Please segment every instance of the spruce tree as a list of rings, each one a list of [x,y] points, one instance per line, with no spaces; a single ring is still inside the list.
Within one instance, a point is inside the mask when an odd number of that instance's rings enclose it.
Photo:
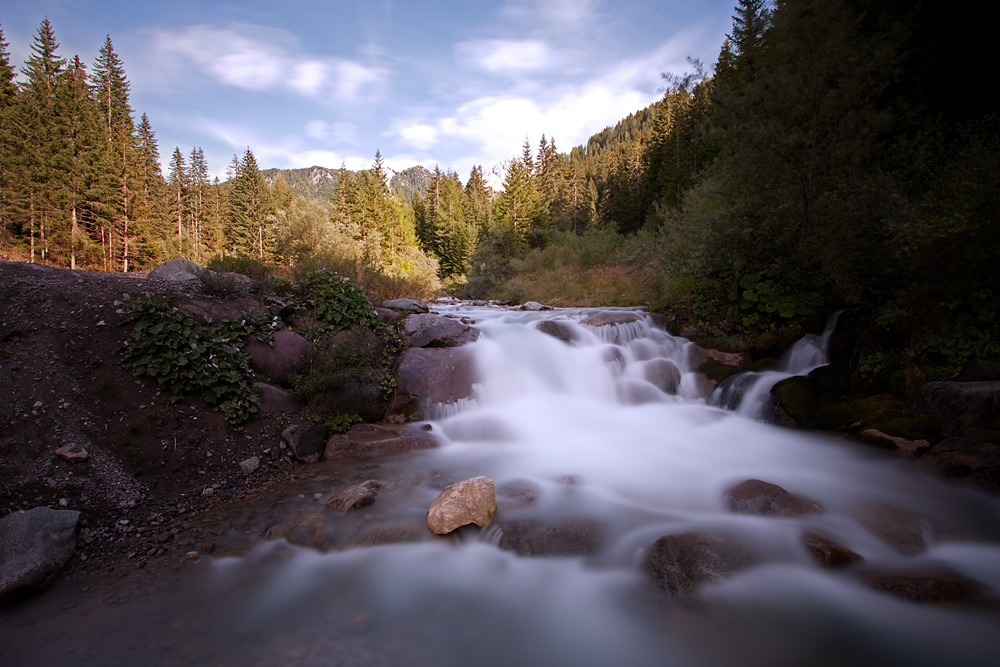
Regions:
[[[15,203],[15,163],[18,153],[17,145],[19,134],[15,128],[17,121],[16,113],[17,89],[14,80],[16,73],[10,62],[9,44],[4,41],[3,30],[0,26],[0,247],[5,247],[13,231],[12,226]]]
[[[237,170],[232,181],[229,204],[227,225],[225,230],[227,249],[235,255],[255,255],[262,259],[270,256],[272,244],[269,217],[273,211],[269,187],[264,180],[252,151],[248,147],[243,157],[237,164]]]
[[[134,175],[132,168],[134,164],[133,153],[136,145],[134,121],[129,101],[130,85],[126,77],[123,64],[114,50],[111,40],[108,35],[94,65],[91,81],[93,92],[100,104],[107,137],[107,163],[112,175],[111,184],[115,194],[108,193],[114,214],[115,230],[121,239],[121,253],[122,270],[128,272],[130,234],[129,225],[131,191],[130,180]]]
[[[171,202],[171,218],[176,221],[177,239],[177,254],[183,254],[183,222],[186,211],[185,206],[185,200],[188,187],[188,173],[185,159],[179,148],[176,146],[169,165],[170,170],[167,182],[170,190]]]

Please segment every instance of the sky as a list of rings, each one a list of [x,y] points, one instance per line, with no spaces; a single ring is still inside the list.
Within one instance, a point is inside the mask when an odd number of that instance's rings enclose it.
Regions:
[[[662,96],[662,72],[690,72],[689,56],[712,66],[731,27],[734,0],[452,0],[277,1],[227,2],[184,0],[145,2],[106,0],[4,0],[0,7],[0,22],[14,65],[24,64],[41,21],[48,16],[65,59],[77,55],[91,66],[108,34],[131,82],[131,104],[137,119],[146,112],[155,132],[165,169],[176,146],[186,155],[195,147],[203,148],[212,174],[222,177],[233,156],[251,148],[261,168],[329,167],[369,168],[378,149],[388,167],[398,171],[418,164],[456,171],[464,181],[475,164],[488,172],[519,153],[526,138],[535,148],[544,133],[562,153]]]

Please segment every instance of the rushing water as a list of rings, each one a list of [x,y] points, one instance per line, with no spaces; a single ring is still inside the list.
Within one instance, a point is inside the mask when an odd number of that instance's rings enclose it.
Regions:
[[[498,520],[523,520],[555,525],[570,519],[589,519],[600,525],[601,548],[583,557],[524,557],[497,548],[499,530],[462,531],[459,540],[425,536],[423,541],[323,553],[270,541],[242,559],[218,558],[202,579],[167,600],[133,609],[101,638],[117,647],[61,656],[58,664],[92,664],[85,655],[113,656],[125,664],[310,665],[890,665],[995,665],[1000,620],[995,599],[1000,586],[1000,503],[992,496],[932,479],[907,461],[847,441],[776,428],[759,421],[760,398],[778,379],[822,365],[822,338],[803,340],[780,375],[753,378],[742,390],[741,414],[710,405],[696,377],[687,364],[686,341],[651,327],[648,319],[593,329],[579,323],[594,311],[569,309],[538,313],[451,304],[438,311],[475,320],[484,335],[472,346],[482,379],[473,400],[439,408],[430,427],[444,441],[440,449],[403,456],[404,465],[457,478],[486,474],[501,489],[514,482],[528,485],[537,500],[526,507],[501,504]],[[663,534],[723,530],[748,540],[764,557],[764,563],[685,602],[670,601],[642,572],[642,552]],[[867,567],[884,573],[953,572],[982,583],[987,591],[971,603],[949,606],[920,605],[871,591],[852,572],[819,570],[802,547],[801,534],[808,530],[820,532],[864,556]],[[825,514],[796,518],[774,518],[733,514],[724,502],[725,489],[748,478],[761,479],[813,498],[825,507]],[[865,528],[856,516],[875,503],[918,513],[925,552],[905,556]],[[420,523],[438,488],[418,486],[398,513]],[[676,394],[665,392],[647,381],[668,360],[682,373]],[[545,318],[564,322],[577,338],[571,346],[536,329]]]

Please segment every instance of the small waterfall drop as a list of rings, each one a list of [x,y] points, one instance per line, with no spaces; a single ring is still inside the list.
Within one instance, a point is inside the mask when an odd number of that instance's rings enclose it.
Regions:
[[[740,373],[724,380],[708,400],[710,404],[734,411],[747,418],[770,422],[773,418],[770,396],[771,389],[779,382],[791,377],[805,375],[829,363],[828,354],[829,340],[835,330],[839,312],[829,318],[824,331],[821,335],[807,334],[794,343],[792,347],[784,356],[778,369],[772,371]]]

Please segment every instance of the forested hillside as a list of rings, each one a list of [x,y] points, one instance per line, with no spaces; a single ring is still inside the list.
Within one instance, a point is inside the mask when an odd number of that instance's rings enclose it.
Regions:
[[[131,109],[125,69],[108,37],[90,68],[78,57],[64,58],[47,19],[38,29],[20,84],[0,35],[0,215],[3,253],[37,262],[119,271],[145,268],[178,255],[202,262],[223,253],[282,263],[334,257],[387,272],[437,274],[451,291],[469,296],[584,304],[648,302],[725,333],[735,347],[762,335],[801,326],[837,307],[861,307],[873,314],[886,343],[868,356],[876,374],[934,363],[942,375],[970,356],[996,358],[998,351],[1000,228],[1000,89],[988,83],[997,61],[990,34],[995,7],[970,22],[955,12],[939,12],[929,3],[892,0],[738,0],[732,30],[712,68],[693,61],[687,73],[665,73],[663,98],[564,153],[550,134],[520,147],[498,170],[502,188],[491,190],[481,166],[464,175],[416,166],[389,176],[378,154],[370,170],[325,169],[261,170],[251,150],[233,158],[226,181],[210,180],[201,148],[175,148],[164,176],[151,120]]]

